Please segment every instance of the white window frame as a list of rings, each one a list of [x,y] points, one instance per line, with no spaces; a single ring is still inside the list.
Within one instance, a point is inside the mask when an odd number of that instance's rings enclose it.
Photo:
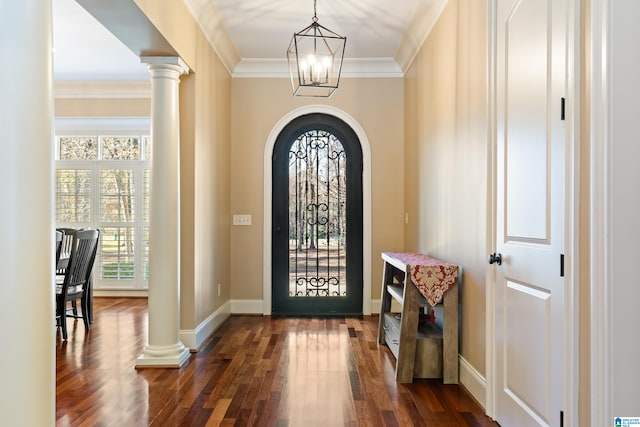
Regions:
[[[146,291],[148,287],[148,278],[144,278],[145,257],[144,232],[149,226],[149,221],[144,216],[144,176],[145,170],[151,170],[151,159],[144,159],[145,153],[145,144],[150,134],[149,119],[70,119],[56,120],[56,135],[54,139],[55,169],[78,169],[89,170],[92,176],[91,221],[87,223],[74,222],[72,223],[56,222],[56,227],[83,228],[126,227],[133,226],[135,230],[134,245],[134,279],[102,279],[100,274],[94,274],[94,290],[119,291]],[[133,170],[135,179],[135,219],[132,223],[110,222],[100,222],[100,170]],[[101,160],[101,137],[135,137],[140,138],[140,155],[143,160]],[[98,142],[98,158],[94,160],[59,160],[59,137],[94,137]],[[101,254],[99,249],[96,259],[95,266],[97,273],[102,263]]]

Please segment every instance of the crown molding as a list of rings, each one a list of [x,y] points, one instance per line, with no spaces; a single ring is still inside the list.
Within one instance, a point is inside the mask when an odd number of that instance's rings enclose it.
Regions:
[[[151,98],[151,85],[150,81],[54,81],[54,98]]]
[[[390,58],[369,58],[349,59],[345,58],[343,62],[343,66],[341,74],[341,78],[399,78],[403,77],[402,71],[394,59]],[[288,64],[286,59],[274,59],[244,58],[236,66],[232,75],[233,78],[290,78]]]
[[[449,0],[422,0],[418,2],[412,19],[401,43],[395,55],[395,60],[399,65],[404,74],[411,65],[447,4]]]
[[[232,75],[241,58],[224,26],[221,16],[211,1],[205,0],[183,0],[189,11],[198,24],[209,43],[221,60],[228,72]]]
[[[389,77],[402,77],[415,58],[448,2],[448,0],[419,0],[411,21],[397,50],[394,58],[365,58],[357,59],[345,58],[341,77],[346,78],[370,77],[374,78]],[[198,24],[211,46],[220,58],[227,70],[233,78],[281,78],[289,75],[286,59],[248,58],[241,58],[229,34],[225,28],[221,16],[210,0],[182,0]]]

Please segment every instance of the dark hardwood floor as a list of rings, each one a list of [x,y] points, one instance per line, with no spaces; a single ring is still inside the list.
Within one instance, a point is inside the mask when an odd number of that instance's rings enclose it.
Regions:
[[[393,378],[393,357],[387,347],[377,345],[377,316],[358,318],[286,318],[255,316],[232,316],[203,346],[182,369],[135,369],[134,365],[147,339],[147,299],[95,298],[95,321],[87,334],[81,320],[68,319],[69,341],[61,341],[58,331],[56,406],[57,426],[303,426],[497,426],[459,385],[442,385],[441,380],[416,380],[411,384],[397,384]]]

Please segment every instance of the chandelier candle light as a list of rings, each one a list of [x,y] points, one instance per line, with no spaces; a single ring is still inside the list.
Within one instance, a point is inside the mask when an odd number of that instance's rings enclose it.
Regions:
[[[293,91],[293,96],[330,97],[338,87],[346,42],[346,37],[341,36],[319,24],[316,12],[316,0],[314,0],[314,14],[311,25],[294,34],[287,52],[287,56]]]

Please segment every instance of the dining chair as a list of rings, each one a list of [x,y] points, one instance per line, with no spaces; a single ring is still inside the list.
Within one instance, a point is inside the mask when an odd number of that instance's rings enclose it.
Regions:
[[[64,275],[64,269],[70,253],[73,236],[75,232],[82,229],[66,228],[56,228],[56,231],[63,233],[63,239],[60,251],[61,253],[61,259],[64,260],[56,265],[56,275]]]
[[[63,241],[61,246],[60,255],[56,264],[56,276],[61,276],[57,278],[61,281],[63,276],[64,278],[65,271],[68,264],[71,247],[73,239],[73,235],[78,231],[84,228],[75,229],[77,228],[70,228],[60,227],[55,230],[63,233]],[[75,318],[79,318],[78,314],[76,301],[75,300],[71,302],[72,306],[71,309],[73,313]]]
[[[97,251],[100,231],[96,229],[91,229],[74,232],[68,264],[64,276],[56,276],[56,317],[57,325],[61,327],[63,339],[68,340],[66,317],[83,318],[85,329],[90,330],[90,320],[88,314],[88,309],[90,294],[90,278]],[[81,314],[67,314],[67,302],[80,300],[81,305]]]
[[[56,230],[55,233],[55,249],[56,253],[55,264],[55,268],[57,269],[61,254],[62,240],[63,242],[64,233]]]

